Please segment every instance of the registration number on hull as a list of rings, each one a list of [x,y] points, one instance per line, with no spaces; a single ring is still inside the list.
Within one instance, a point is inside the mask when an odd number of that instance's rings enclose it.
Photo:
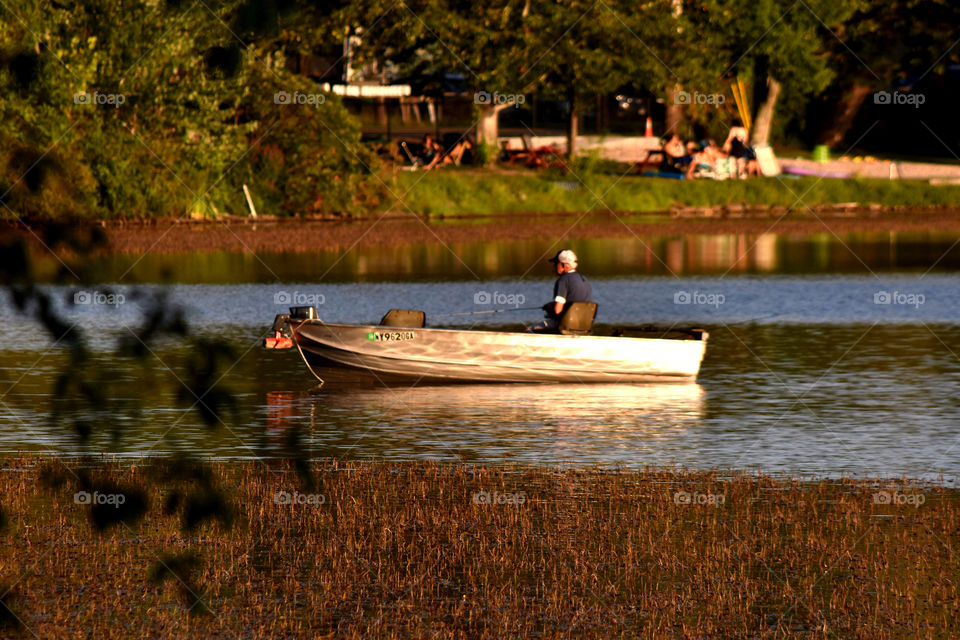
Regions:
[[[390,342],[399,341],[413,340],[415,336],[414,332],[410,331],[382,332],[368,332],[366,335],[367,340],[374,341]]]

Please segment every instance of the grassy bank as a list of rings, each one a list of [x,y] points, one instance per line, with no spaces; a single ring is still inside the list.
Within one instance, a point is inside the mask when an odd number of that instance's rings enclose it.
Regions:
[[[309,471],[316,484],[307,489],[290,469],[249,463],[197,467],[142,464],[89,463],[66,470],[60,463],[22,457],[6,460],[0,478],[0,501],[7,523],[0,537],[0,634],[47,637],[534,637],[804,637],[885,638],[946,636],[960,623],[955,555],[960,529],[958,491],[934,487],[838,481],[796,482],[765,477],[655,471],[622,473],[453,466],[427,463],[323,463]],[[108,502],[92,508],[75,502],[75,491],[95,493]],[[117,495],[128,495],[122,508],[108,504]],[[111,524],[116,508],[127,523]],[[196,517],[205,510],[216,516],[208,521]]]
[[[861,179],[830,179],[782,177],[730,181],[661,179],[584,169],[573,172],[461,168],[445,168],[429,172],[382,170],[376,177],[350,173],[348,182],[365,180],[363,188],[351,186],[340,200],[316,191],[315,180],[294,184],[295,172],[286,172],[291,185],[279,190],[251,187],[260,218],[372,218],[388,212],[434,216],[601,212],[662,212],[677,208],[705,208],[739,204],[754,207],[790,207],[802,212],[804,207],[856,203],[862,206],[905,207],[955,206],[960,200],[960,185],[931,185],[926,181]],[[65,206],[61,200],[72,198],[53,188],[13,200],[9,210],[0,210],[0,220],[16,221],[17,217],[38,220],[84,219],[121,221],[166,219],[213,220],[236,216],[247,218],[249,211],[239,188],[222,187],[223,193],[208,206],[181,194],[158,205],[156,193],[120,206]],[[341,184],[337,173],[325,176],[322,183]]]
[[[429,173],[403,172],[390,179],[390,189],[405,202],[405,206],[394,203],[394,210],[447,215],[508,213],[516,212],[539,213],[599,211],[634,212],[663,211],[676,206],[706,207],[733,204],[794,207],[802,210],[802,204],[821,205],[845,203],[876,204],[887,206],[931,206],[954,205],[960,201],[960,185],[932,186],[925,182],[857,179],[777,178],[759,178],[737,181],[693,181],[610,175],[586,172],[564,175],[551,172],[490,173],[444,169]]]

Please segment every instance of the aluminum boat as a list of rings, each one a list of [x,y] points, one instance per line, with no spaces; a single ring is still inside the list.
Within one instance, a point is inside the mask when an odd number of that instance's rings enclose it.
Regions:
[[[311,372],[319,378],[316,369],[334,364],[370,371],[376,375],[426,381],[469,382],[551,382],[590,383],[694,381],[705,353],[708,333],[702,329],[612,328],[606,336],[575,330],[557,334],[545,334],[491,330],[426,328],[422,313],[392,309],[379,324],[359,325],[324,322],[309,308],[291,308],[291,314],[278,316],[274,323],[275,337],[266,339],[268,348],[297,348]]]

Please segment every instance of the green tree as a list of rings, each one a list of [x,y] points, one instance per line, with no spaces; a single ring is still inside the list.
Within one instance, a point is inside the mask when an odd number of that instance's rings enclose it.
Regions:
[[[639,5],[617,0],[606,2],[571,0],[537,4],[529,0],[498,0],[478,6],[474,3],[439,0],[426,0],[398,5],[379,0],[356,4],[352,17],[354,24],[372,25],[362,31],[364,42],[358,53],[362,60],[390,60],[407,65],[428,63],[433,70],[461,70],[473,80],[476,91],[478,137],[482,144],[495,144],[498,133],[497,120],[500,111],[515,106],[515,98],[532,92],[569,101],[568,150],[573,153],[580,105],[584,97],[607,92],[638,78],[660,86],[673,74],[661,58],[676,40],[670,0],[657,0]]]
[[[683,3],[685,17],[690,23],[689,37],[701,43],[690,50],[691,56],[707,69],[717,70],[715,81],[719,87],[723,76],[739,75],[754,87],[754,112],[751,142],[756,145],[768,144],[776,114],[785,110],[783,104],[794,114],[800,114],[809,97],[824,90],[835,74],[825,53],[835,37],[832,30],[850,16],[859,0],[812,0],[801,2],[786,0],[759,0],[753,3],[735,2],[731,0],[695,0]]]
[[[479,6],[472,3],[441,0],[424,0],[399,4],[380,0],[355,2],[344,15],[347,30],[362,37],[362,44],[354,52],[356,63],[392,61],[401,76],[459,70],[468,76],[475,89],[478,140],[481,145],[495,145],[498,136],[497,117],[503,109],[513,107],[514,103],[497,103],[492,97],[496,95],[523,95],[535,89],[535,77],[525,77],[525,66],[529,64],[532,53],[530,34],[530,0],[499,0]]]
[[[8,2],[0,29],[0,188],[5,204],[20,215],[61,215],[65,213],[102,216],[207,215],[221,210],[241,212],[245,206],[239,184],[248,183],[273,213],[347,212],[366,207],[376,198],[375,158],[360,145],[360,128],[335,96],[322,95],[312,82],[287,70],[286,55],[307,40],[324,35],[326,22],[304,3],[278,12],[272,4],[250,0],[226,2],[209,9],[204,4],[126,3],[93,0],[80,4]],[[310,104],[284,104],[273,99],[279,92],[315,96]]]
[[[531,32],[535,37],[533,49],[543,53],[525,73],[536,78],[536,85],[543,95],[564,98],[569,105],[568,154],[573,157],[581,106],[584,98],[611,92],[621,86],[632,82],[652,88],[672,87],[678,76],[667,61],[674,57],[669,54],[679,41],[676,20],[670,0],[658,0],[641,4],[618,1],[604,2],[591,2],[587,0],[568,0],[564,2],[540,4],[532,15]]]
[[[819,137],[821,142],[832,147],[841,144],[867,98],[876,90],[889,87],[895,75],[902,70],[914,70],[925,75],[942,73],[944,65],[956,51],[956,26],[960,21],[960,6],[949,0],[891,0],[883,3],[873,0],[860,0],[851,16],[836,28],[837,39],[829,42],[830,65],[837,71],[829,96],[833,103]]]

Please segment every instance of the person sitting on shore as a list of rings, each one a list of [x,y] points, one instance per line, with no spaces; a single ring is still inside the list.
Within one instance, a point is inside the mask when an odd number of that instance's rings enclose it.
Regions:
[[[555,264],[555,270],[558,276],[553,289],[553,300],[543,305],[546,316],[544,320],[526,328],[528,332],[545,333],[558,333],[561,318],[572,302],[592,302],[592,288],[588,281],[577,271],[578,260],[576,254],[571,250],[565,249],[558,252],[555,257],[548,260]]]
[[[423,147],[420,153],[420,159],[423,166],[424,170],[431,170],[439,164],[442,158],[442,149],[431,134],[425,134],[423,140]]]
[[[468,152],[472,152],[473,145],[468,136],[465,136],[457,140],[449,149],[445,150],[431,135],[427,134],[424,138],[422,157],[425,172],[440,166],[449,164],[459,166]]]
[[[473,146],[472,142],[468,136],[464,136],[455,142],[453,146],[442,155],[441,164],[450,164],[458,166],[464,161],[464,157],[470,152],[472,152]]]
[[[675,134],[668,139],[661,140],[664,155],[664,159],[659,170],[666,173],[686,173],[689,166],[693,160],[693,156],[689,154],[681,139]]]
[[[734,121],[723,146],[723,151],[736,159],[737,169],[737,177],[760,176],[759,167],[754,150],[747,145],[748,132],[739,119]]]
[[[721,162],[728,156],[721,151],[713,140],[707,140],[705,144],[700,151],[694,154],[693,159],[687,170],[686,177],[690,179],[701,177],[705,177],[716,178],[719,172]]]

